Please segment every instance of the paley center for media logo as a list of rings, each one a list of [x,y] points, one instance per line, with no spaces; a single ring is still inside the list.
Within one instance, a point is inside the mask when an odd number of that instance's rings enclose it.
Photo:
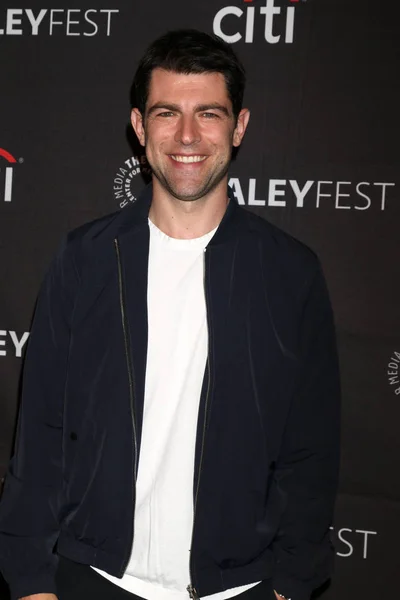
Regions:
[[[270,44],[276,44],[280,43],[292,44],[294,40],[296,7],[300,0],[289,0],[278,5],[277,0],[242,0],[241,6],[226,6],[218,11],[214,17],[213,26],[213,32],[228,43],[234,44],[244,39],[244,43],[251,44],[256,40],[256,30],[258,22],[262,19],[264,27],[264,41]]]
[[[0,148],[0,201],[8,202],[12,202],[13,187],[15,165],[23,163],[23,158],[16,159],[10,152],[3,148]]]
[[[30,35],[34,36],[41,35],[50,35],[81,36],[92,37],[97,35],[110,36],[112,31],[113,17],[120,12],[119,9],[111,8],[93,9],[95,8],[83,9],[78,8],[70,9],[66,8],[60,9],[41,8],[36,9],[26,8],[8,8],[0,13],[0,35],[11,36]]]
[[[388,382],[391,387],[392,385],[392,390],[396,395],[400,395],[400,352],[394,351],[388,363],[387,368],[387,372]]]
[[[145,183],[150,182],[151,173],[151,169],[145,154],[138,156],[133,156],[125,160],[123,164],[118,169],[114,177],[113,184],[113,195],[118,202],[121,209],[129,204],[135,202],[138,196],[144,187]]]

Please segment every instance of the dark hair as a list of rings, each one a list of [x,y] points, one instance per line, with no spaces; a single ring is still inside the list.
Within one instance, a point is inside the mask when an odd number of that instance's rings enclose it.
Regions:
[[[144,115],[148,94],[152,71],[157,68],[184,74],[193,74],[217,72],[223,74],[225,78],[228,94],[231,101],[234,115],[236,120],[242,107],[245,84],[245,69],[230,46],[216,35],[212,35],[193,29],[183,29],[169,32],[154,41],[148,48],[140,62],[133,81],[131,99],[133,106],[136,106]]]

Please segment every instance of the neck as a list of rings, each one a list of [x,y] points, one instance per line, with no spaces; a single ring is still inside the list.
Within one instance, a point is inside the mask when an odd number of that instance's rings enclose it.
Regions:
[[[181,239],[191,239],[203,236],[217,227],[223,218],[228,203],[227,186],[227,177],[220,184],[207,195],[197,200],[189,201],[178,200],[167,192],[161,186],[157,180],[153,177],[153,196],[149,214],[150,219],[162,232],[171,237]]]

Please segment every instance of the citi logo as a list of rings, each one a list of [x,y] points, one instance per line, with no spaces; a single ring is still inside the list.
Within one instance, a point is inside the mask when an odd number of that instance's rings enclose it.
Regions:
[[[7,202],[11,202],[12,198],[13,183],[14,171],[14,166],[17,162],[14,156],[6,150],[0,147],[0,159],[5,159],[6,163],[5,169],[3,166],[3,160],[0,161],[0,200],[3,195],[3,201]],[[24,159],[19,159],[20,164]]]
[[[294,39],[295,15],[295,6],[280,7],[275,4],[275,0],[263,0],[263,5],[259,7],[255,6],[257,0],[244,0],[247,6],[243,9],[236,6],[227,6],[221,9],[214,17],[213,28],[214,33],[228,43],[235,44],[244,38],[245,43],[250,44],[254,42],[257,19],[264,19],[264,38],[267,43],[272,44],[276,44],[282,41],[287,44],[292,44]],[[290,0],[290,4],[295,4],[299,0]]]

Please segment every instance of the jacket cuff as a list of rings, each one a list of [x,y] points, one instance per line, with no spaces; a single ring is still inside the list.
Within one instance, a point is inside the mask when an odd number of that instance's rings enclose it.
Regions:
[[[303,581],[286,576],[282,574],[276,574],[273,578],[272,585],[273,583],[273,588],[277,593],[282,595],[286,598],[292,600],[310,600],[311,594],[313,589],[311,585]]]
[[[45,573],[41,574],[38,574],[23,578],[14,583],[9,583],[10,595],[11,600],[17,600],[20,598],[31,595],[42,593],[51,593],[57,595],[56,583],[55,580],[54,573]]]

